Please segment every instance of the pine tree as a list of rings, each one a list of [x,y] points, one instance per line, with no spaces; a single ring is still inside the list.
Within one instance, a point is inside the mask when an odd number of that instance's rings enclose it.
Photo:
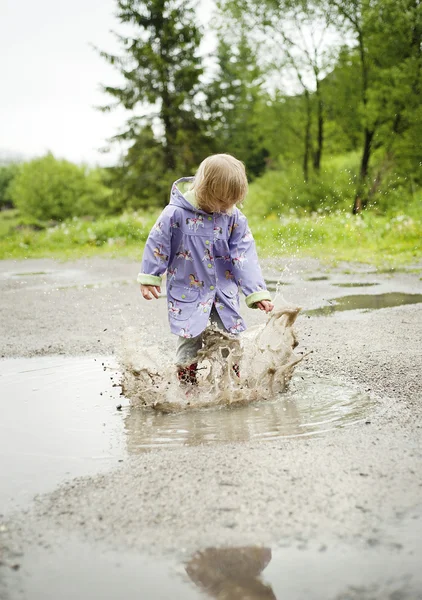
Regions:
[[[185,169],[197,162],[197,156],[189,155],[188,164],[180,164],[180,156],[186,157],[186,153],[180,151],[184,138],[184,129],[199,135],[202,130],[196,104],[200,77],[203,71],[198,51],[202,35],[195,21],[195,13],[190,0],[117,0],[119,23],[129,26],[127,35],[116,34],[122,48],[122,54],[118,55],[101,52],[102,56],[119,70],[124,79],[121,86],[103,86],[104,91],[114,99],[113,104],[102,108],[109,111],[114,106],[122,106],[132,113],[126,131],[115,137],[132,143],[132,156],[127,159],[133,164],[133,155],[138,151],[142,153],[142,140],[148,139],[151,148],[151,131],[162,147],[163,172],[173,172],[178,168]],[[195,140],[190,139],[190,144],[195,146]],[[153,153],[156,157],[157,147]]]
[[[225,32],[220,32],[217,51],[217,72],[207,91],[207,101],[209,108],[210,119],[209,123],[213,138],[216,151],[231,153],[245,162],[248,172],[252,177],[257,176],[265,169],[267,153],[260,127],[258,113],[265,94],[262,86],[263,74],[257,62],[256,56],[244,31],[235,44]]]

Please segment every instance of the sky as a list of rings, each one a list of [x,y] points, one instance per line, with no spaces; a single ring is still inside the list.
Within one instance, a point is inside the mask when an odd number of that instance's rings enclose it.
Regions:
[[[58,158],[65,158],[74,162],[104,165],[115,164],[122,150],[117,144],[111,146],[112,150],[105,155],[100,150],[108,145],[107,140],[120,131],[130,114],[122,108],[103,114],[94,107],[107,103],[111,99],[101,91],[101,84],[116,85],[121,81],[118,71],[101,58],[93,46],[112,53],[120,53],[118,44],[111,30],[122,31],[122,27],[114,15],[116,8],[115,0],[32,0],[0,0],[0,129],[0,163],[6,158],[20,157],[26,160],[50,151]],[[214,5],[213,0],[198,0],[200,7],[198,15],[203,26],[210,21]],[[207,27],[202,49],[205,54],[212,52],[215,45],[215,35]],[[294,86],[287,80],[284,88],[294,90]]]
[[[106,146],[107,139],[117,133],[129,115],[122,109],[108,113],[101,113],[94,108],[110,100],[100,89],[101,84],[116,85],[119,81],[119,74],[91,46],[96,46],[108,52],[118,52],[117,43],[110,30],[119,30],[119,22],[114,16],[116,4],[114,0],[36,0],[0,0],[0,114],[0,159],[7,155],[21,155],[23,159],[39,156],[51,150],[55,156],[80,163],[111,165],[119,156],[118,146],[109,154],[100,153],[100,148]]]

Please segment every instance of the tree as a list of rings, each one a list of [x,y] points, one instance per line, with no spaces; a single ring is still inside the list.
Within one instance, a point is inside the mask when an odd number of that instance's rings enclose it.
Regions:
[[[263,88],[264,73],[257,63],[256,53],[249,42],[246,32],[241,33],[238,40],[232,38],[231,33],[224,28],[218,34],[217,63],[217,70],[213,79],[206,90],[209,119],[208,125],[213,147],[218,152],[227,152],[234,155],[245,163],[248,173],[252,178],[260,175],[265,168],[268,155],[260,121],[260,107],[269,98]]]
[[[363,128],[363,143],[358,183],[352,212],[357,213],[366,207],[370,194],[374,192],[374,187],[368,185],[369,168],[374,145],[387,147],[389,156],[396,139],[400,137],[409,126],[411,120],[408,115],[410,106],[419,106],[421,59],[421,16],[419,0],[403,0],[399,3],[395,0],[328,0],[327,6],[335,11],[340,25],[353,35],[359,55],[360,63],[361,117]]]
[[[6,165],[0,165],[0,210],[13,207],[13,203],[10,197],[10,186],[13,180],[17,174],[19,170],[19,165],[15,163],[11,163]]]
[[[361,95],[360,60],[355,48],[344,45],[340,50],[336,63],[333,69],[321,83],[323,89],[326,120],[327,140],[329,146],[328,150],[331,154],[348,152],[358,150],[361,146],[362,131],[361,112]]]
[[[324,102],[321,82],[333,63],[333,56],[327,51],[328,47],[325,38],[326,32],[334,29],[317,2],[295,2],[288,0],[221,0],[220,5],[223,11],[228,12],[248,30],[249,36],[255,37],[261,48],[260,60],[265,62],[268,71],[272,73],[271,84],[286,95],[302,94],[304,115],[302,129],[299,135],[303,146],[302,159],[304,179],[309,180],[309,164],[311,160],[315,171],[319,172],[323,153],[324,139]],[[316,144],[312,141],[315,129]],[[314,126],[316,120],[316,131]]]
[[[144,127],[140,127],[132,144],[117,166],[109,167],[106,171],[106,182],[115,192],[117,202],[116,207],[133,209],[146,208],[151,205],[151,199],[158,198],[163,202],[168,200],[168,184],[163,177],[158,176],[163,171],[164,157],[164,151],[162,143],[155,138],[151,125],[145,125]]]
[[[116,34],[122,48],[121,56],[100,52],[107,61],[118,69],[124,81],[121,86],[104,86],[103,90],[115,100],[114,106],[121,105],[132,113],[125,131],[114,138],[128,141],[133,147],[121,165],[123,173],[127,162],[132,163],[133,155],[138,153],[144,140],[148,139],[147,149],[152,142],[151,136],[162,146],[162,159],[157,145],[154,151],[157,166],[156,177],[161,177],[167,172],[173,173],[179,168],[185,171],[198,162],[202,146],[203,131],[198,103],[198,93],[200,89],[200,78],[203,72],[201,58],[198,51],[202,35],[195,21],[195,15],[190,0],[117,0],[119,22],[130,27],[126,35]],[[193,136],[189,141],[191,148],[199,147],[198,152],[193,151],[187,156],[186,152],[180,152],[185,130]],[[102,108],[109,111],[114,104]]]

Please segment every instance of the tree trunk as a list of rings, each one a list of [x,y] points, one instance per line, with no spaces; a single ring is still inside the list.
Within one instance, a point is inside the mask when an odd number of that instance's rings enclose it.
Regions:
[[[375,131],[365,128],[364,143],[359,176],[359,180],[354,202],[353,210],[353,214],[358,214],[367,206],[366,182],[371,154],[371,146]]]
[[[165,144],[164,148],[165,164],[166,169],[174,171],[176,167],[175,154],[174,156],[175,146],[175,129],[172,122],[171,116],[172,112],[174,113],[170,104],[170,98],[165,86],[162,95],[162,102],[161,115],[164,127]]]
[[[305,138],[305,142],[303,162],[303,167],[304,181],[308,183],[309,177],[309,159],[311,152],[311,128],[312,118],[311,105],[309,91],[305,89],[306,113]]]
[[[374,130],[370,130],[365,125],[364,134],[364,144],[363,149],[358,183],[352,212],[357,215],[367,206],[366,181],[371,154],[371,145],[374,134]],[[366,111],[368,101],[367,97],[369,81],[368,65],[366,60],[365,47],[362,29],[360,26],[357,27],[362,77],[362,102]]]
[[[317,144],[317,148],[314,154],[313,166],[315,171],[319,174],[320,170],[323,149],[324,135],[324,126],[323,101],[320,88],[320,83],[317,78],[316,87],[317,107],[318,123]]]

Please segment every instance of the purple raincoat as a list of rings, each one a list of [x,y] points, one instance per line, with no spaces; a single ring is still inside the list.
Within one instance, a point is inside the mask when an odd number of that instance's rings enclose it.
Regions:
[[[239,287],[245,295],[247,305],[252,308],[256,302],[271,299],[261,272],[253,238],[245,216],[235,207],[232,214],[220,213],[209,214],[197,208],[187,200],[181,190],[192,182],[194,178],[181,178],[173,184],[169,205],[164,209],[150,233],[145,248],[138,282],[144,285],[161,285],[161,275],[167,270],[167,290],[168,312],[171,331],[177,335],[190,338],[198,336],[206,327],[213,303],[225,327],[230,333],[239,333],[247,327],[239,312]]]

